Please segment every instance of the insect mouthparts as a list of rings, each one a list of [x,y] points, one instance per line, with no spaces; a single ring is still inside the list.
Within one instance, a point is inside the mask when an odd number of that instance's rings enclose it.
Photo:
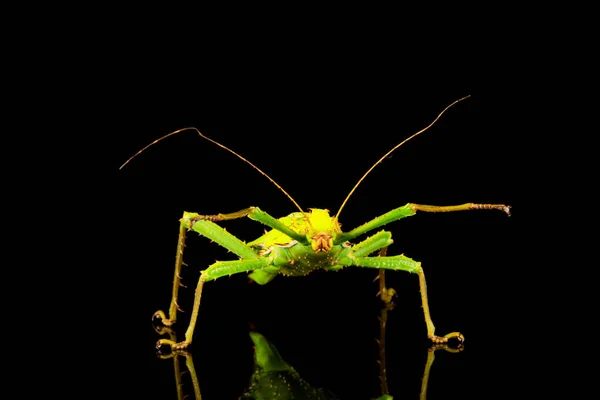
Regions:
[[[312,249],[316,252],[327,252],[333,247],[333,243],[332,236],[326,233],[322,232],[316,234],[311,237],[312,241],[311,245]]]

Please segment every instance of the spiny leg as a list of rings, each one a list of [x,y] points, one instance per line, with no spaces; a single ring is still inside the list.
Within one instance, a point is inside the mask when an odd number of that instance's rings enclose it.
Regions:
[[[160,319],[161,323],[166,326],[171,326],[176,322],[177,316],[177,310],[181,311],[177,303],[179,287],[181,286],[181,269],[183,262],[183,250],[185,246],[185,241],[187,229],[183,224],[180,224],[180,228],[177,246],[175,269],[173,282],[172,297],[171,303],[169,309],[169,318],[166,318],[165,313],[161,310],[156,311],[153,316],[153,320]]]
[[[451,212],[456,211],[479,210],[497,210],[505,212],[510,217],[510,208],[512,207],[502,204],[488,204],[468,203],[460,205],[446,206],[421,205],[417,204],[409,203],[409,207],[410,206],[417,211],[432,212]]]
[[[384,304],[384,310],[392,310],[394,307],[393,298],[396,294],[396,291],[392,288],[387,288],[385,282],[385,270],[380,269],[376,278],[379,282],[379,290],[378,294]],[[388,247],[387,246],[379,250],[378,255],[380,257],[384,257],[387,255],[387,251]]]
[[[504,212],[510,216],[510,206],[502,204],[486,204],[468,203],[460,205],[448,206],[440,206],[422,205],[409,203],[384,214],[356,228],[337,237],[334,244],[340,244],[353,239],[370,231],[381,227],[387,224],[403,218],[415,215],[417,211],[430,212],[448,212],[474,210],[499,210]]]
[[[169,310],[169,318],[166,317],[165,313],[161,310],[156,311],[153,316],[153,320],[161,319],[160,320],[164,326],[171,326],[176,322],[177,316],[177,311],[181,310],[177,303],[179,287],[181,284],[181,270],[183,263],[183,252],[185,247],[186,231],[193,230],[233,252],[241,258],[246,259],[256,258],[257,254],[248,246],[242,241],[232,235],[216,224],[207,220],[197,219],[198,214],[194,213],[184,212],[183,216],[180,221],[180,228],[178,240],[173,285],[172,298]]]
[[[214,280],[220,277],[232,275],[238,273],[250,271],[267,267],[271,263],[268,258],[261,257],[253,259],[218,262],[213,264],[203,271],[202,271],[196,288],[192,312],[189,324],[185,334],[185,340],[177,343],[169,339],[160,339],[156,344],[158,351],[164,345],[170,345],[172,351],[178,351],[186,348],[191,344],[198,316],[202,292],[205,281],[210,280]]]
[[[379,318],[380,328],[380,336],[378,341],[379,349],[380,382],[382,395],[390,394],[389,393],[387,382],[386,357],[386,332],[388,312],[394,308],[393,298],[396,293],[393,288],[387,288],[385,284],[385,270],[381,269],[378,272],[377,280],[379,280],[379,290],[378,294],[383,302]],[[378,255],[380,257],[386,257],[388,248],[387,246],[379,250]]]
[[[447,343],[448,339],[455,338],[460,342],[464,341],[463,335],[458,332],[453,332],[443,336],[439,336],[435,335],[435,327],[432,321],[429,308],[427,293],[427,286],[423,270],[420,262],[417,262],[403,255],[380,257],[356,256],[351,253],[347,256],[339,259],[339,264],[346,266],[359,266],[371,268],[397,270],[401,270],[417,274],[419,279],[421,298],[423,311],[427,329],[428,338],[434,343]],[[379,234],[389,233],[387,232],[381,232]],[[361,242],[355,246],[361,246]]]
[[[193,214],[191,221],[193,222],[201,220],[206,220],[216,222],[236,219],[246,217],[259,222],[273,229],[277,230],[298,241],[303,244],[307,245],[308,243],[306,237],[297,233],[267,213],[261,210],[257,207],[252,206],[235,212],[226,214],[206,215]]]

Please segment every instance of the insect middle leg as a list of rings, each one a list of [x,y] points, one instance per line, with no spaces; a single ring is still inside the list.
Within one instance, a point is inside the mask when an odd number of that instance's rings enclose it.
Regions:
[[[268,258],[262,257],[258,257],[253,259],[216,262],[206,269],[202,271],[195,291],[193,308],[189,324],[185,334],[185,340],[177,343],[169,339],[160,339],[156,344],[158,350],[164,345],[170,345],[172,351],[176,351],[184,349],[192,343],[193,336],[198,316],[202,292],[204,284],[207,280],[214,280],[220,277],[232,275],[238,273],[262,269],[267,269],[270,262]]]
[[[361,255],[362,254],[371,252],[382,243],[390,243],[390,232],[382,231],[354,246],[349,255],[339,260],[339,265],[352,266],[359,266],[378,269],[400,270],[418,274],[422,306],[427,329],[428,338],[434,343],[447,343],[448,339],[455,338],[461,343],[464,339],[463,335],[459,332],[454,332],[441,336],[435,335],[435,326],[431,318],[427,294],[427,286],[424,273],[420,262],[415,261],[403,255],[370,257]],[[353,251],[355,247],[357,251]]]

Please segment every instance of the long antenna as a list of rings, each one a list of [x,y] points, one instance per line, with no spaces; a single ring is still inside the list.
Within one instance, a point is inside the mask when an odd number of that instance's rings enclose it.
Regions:
[[[299,210],[306,216],[306,214],[298,204],[277,182],[264,172],[248,160],[234,151],[214,140],[202,134],[197,128],[193,127],[187,127],[175,131],[165,135],[147,145],[136,153],[125,162],[121,165],[119,169],[121,169],[127,165],[131,161],[145,150],[166,138],[181,132],[189,130],[193,130],[197,132],[199,136],[224,149],[231,153],[240,159],[248,164],[264,176],[288,197]]]
[[[421,130],[415,133],[394,147],[385,154],[374,164],[370,167],[366,173],[362,176],[349,193],[343,202],[336,214],[334,219],[338,219],[340,213],[343,208],[348,200],[354,192],[359,185],[372,170],[378,165],[394,151],[401,146],[410,140],[427,130],[436,123],[439,118],[450,108],[457,103],[470,97],[470,94],[453,102],[444,109],[438,115],[430,124]]]

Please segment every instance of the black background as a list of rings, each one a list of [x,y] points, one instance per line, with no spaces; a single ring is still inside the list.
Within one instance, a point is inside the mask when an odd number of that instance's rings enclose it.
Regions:
[[[523,330],[513,308],[525,290],[512,273],[519,210],[511,167],[514,156],[512,138],[506,127],[511,108],[498,102],[497,93],[460,84],[424,90],[419,96],[402,97],[402,85],[379,78],[354,83],[341,66],[304,73],[279,71],[248,73],[244,78],[222,73],[209,79],[209,98],[201,87],[196,94],[166,102],[163,93],[154,105],[143,111],[139,124],[133,124],[118,142],[121,161],[152,140],[175,129],[191,125],[250,159],[280,183],[301,206],[337,209],[358,178],[391,147],[432,120],[448,103],[470,93],[472,97],[450,110],[431,130],[407,144],[373,171],[350,200],[340,217],[344,227],[352,227],[407,202],[442,205],[469,202],[505,203],[514,206],[512,218],[498,212],[464,212],[448,214],[421,214],[389,226],[396,240],[389,253],[403,253],[423,263],[428,281],[431,311],[439,333],[460,329],[467,337],[464,354],[440,354],[431,377],[430,397],[473,395],[484,387],[506,384],[507,377],[495,368],[511,353],[489,347],[490,341],[504,349],[514,332]],[[329,388],[343,398],[367,398],[378,394],[377,361],[378,309],[376,271],[351,268],[338,273],[316,272],[304,278],[278,278],[267,286],[249,285],[243,275],[206,284],[193,350],[205,398],[233,398],[242,391],[251,371],[252,349],[247,333],[250,322],[277,345],[284,356],[310,383]],[[143,153],[115,177],[120,188],[115,195],[121,225],[115,227],[121,244],[114,266],[107,266],[117,286],[126,282],[121,306],[130,329],[127,340],[143,343],[148,354],[141,360],[127,360],[143,371],[142,385],[149,385],[158,399],[175,393],[171,363],[153,358],[153,342],[159,337],[152,331],[149,317],[157,308],[168,308],[178,222],[183,210],[205,213],[231,212],[255,204],[277,217],[295,211],[292,203],[268,181],[245,164],[188,131],[165,141]],[[388,284],[399,291],[398,306],[391,314],[388,332],[388,376],[392,394],[417,395],[427,347],[416,276],[388,273]],[[180,306],[189,311],[198,271],[216,260],[234,259],[226,251],[192,234],[188,242],[184,283],[191,289],[183,290]],[[226,223],[227,230],[249,241],[264,229],[245,219]]]
[[[85,111],[78,116],[96,129],[82,129],[80,143],[93,142],[92,151],[79,156],[97,155],[102,176],[85,192],[86,218],[93,223],[80,235],[88,237],[79,263],[95,267],[79,272],[76,293],[91,299],[88,309],[75,317],[93,321],[84,328],[90,349],[84,365],[92,378],[101,377],[101,389],[118,395],[162,399],[177,397],[172,362],[158,359],[153,346],[159,336],[152,328],[150,316],[158,309],[168,310],[179,219],[184,210],[208,214],[234,211],[254,205],[277,217],[296,211],[293,205],[275,186],[242,161],[191,132],[180,133],[145,151],[122,170],[118,167],[146,144],[174,130],[191,126],[249,159],[284,187],[303,208],[327,208],[334,213],[358,179],[390,148],[427,125],[450,103],[468,94],[472,97],[454,106],[429,130],[395,151],[360,185],[341,213],[341,222],[347,230],[407,202],[425,204],[502,203],[514,206],[511,218],[496,210],[419,215],[388,225],[395,242],[388,254],[404,254],[423,263],[427,279],[431,312],[438,334],[459,330],[466,336],[465,349],[461,354],[438,353],[430,375],[429,398],[470,398],[511,393],[526,380],[521,344],[528,339],[527,284],[517,271],[528,267],[519,258],[522,212],[522,127],[529,97],[515,93],[514,76],[526,75],[514,54],[495,41],[496,53],[481,50],[473,40],[475,32],[465,30],[425,59],[398,36],[390,24],[366,36],[353,29],[316,34],[306,27],[283,38],[270,29],[249,35],[187,30],[185,44],[159,34],[131,36],[97,53],[98,64],[85,87]],[[317,271],[303,278],[277,278],[266,286],[251,285],[243,274],[206,284],[192,351],[204,399],[233,399],[242,394],[252,373],[252,346],[248,334],[250,323],[277,346],[283,357],[312,385],[329,389],[343,399],[365,399],[379,396],[377,339],[379,335],[376,270],[349,268],[335,274]],[[389,392],[398,398],[417,398],[428,347],[416,275],[387,272],[388,285],[398,290],[397,307],[391,312],[387,334]],[[176,330],[182,339],[200,270],[217,260],[235,259],[231,254],[197,235],[189,234],[180,305],[185,311]],[[247,218],[223,224],[228,231],[247,241],[257,237],[265,228]],[[441,45],[429,42],[425,49]]]

